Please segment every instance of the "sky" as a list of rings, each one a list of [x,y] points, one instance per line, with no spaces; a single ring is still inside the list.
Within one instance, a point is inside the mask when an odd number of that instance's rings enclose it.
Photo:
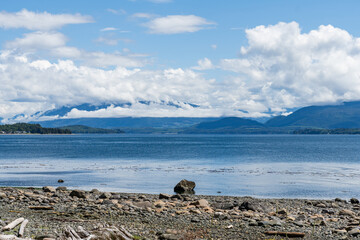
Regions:
[[[55,118],[104,117],[211,117],[232,116],[256,118],[290,114],[294,109],[311,105],[338,104],[342,102],[360,100],[360,28],[359,1],[257,0],[224,0],[126,0],[78,1],[19,0],[15,1],[3,1],[0,6],[0,117],[4,122],[13,121],[47,120]],[[75,107],[64,116],[43,116],[46,111],[64,107]],[[105,106],[88,110],[75,108],[82,104]]]

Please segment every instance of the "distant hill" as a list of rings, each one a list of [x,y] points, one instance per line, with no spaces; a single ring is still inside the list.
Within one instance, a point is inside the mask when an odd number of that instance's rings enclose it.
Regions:
[[[15,123],[17,124],[10,124],[0,125],[0,134],[71,134],[71,131],[67,129],[51,128],[44,128],[37,124],[19,123]]]
[[[228,118],[223,118],[219,120],[200,123],[194,126],[194,128],[201,129],[209,129],[228,128],[236,128],[255,127],[264,127],[264,125],[258,122],[253,120],[235,117],[226,117]]]
[[[71,125],[73,126],[68,126],[60,127],[60,129],[64,129],[64,130],[68,129],[69,130],[73,133],[90,134],[114,134],[123,133],[125,132],[119,129],[110,129],[94,128],[86,126],[80,125]]]
[[[34,122],[32,123],[38,123],[45,127],[59,127],[75,125],[81,125],[96,128],[112,129],[119,128],[183,128],[192,126],[201,122],[218,120],[220,118],[189,118],[185,117],[165,118],[160,118],[142,117],[138,118],[128,117],[121,118],[87,118],[65,119],[60,119],[48,121],[44,121]]]
[[[267,133],[268,131],[263,124],[253,120],[243,118],[233,117],[223,118],[218,120],[199,123],[189,128],[184,129],[181,133],[239,133]]]
[[[265,124],[268,127],[285,127],[308,128],[324,128],[328,129],[343,128],[360,128],[360,101],[355,102],[346,102],[340,105],[313,106],[307,107],[302,108],[287,116],[281,116],[275,117],[267,121]]]
[[[272,118],[264,123],[249,119],[233,117],[217,118],[201,118],[171,117],[167,118],[159,117],[155,118],[147,117],[99,118],[60,119],[48,121],[36,122],[45,127],[56,128],[54,127],[75,126],[72,131],[79,132],[108,132],[103,129],[120,129],[128,133],[167,133],[171,134],[182,133],[261,133],[291,133],[295,130],[304,129],[360,129],[360,101],[355,102],[347,102],[338,105],[312,106],[306,107],[299,109],[287,116],[277,116]],[[65,107],[46,114],[53,114],[62,115],[69,111],[70,108]],[[85,105],[77,107],[87,109],[91,107]],[[312,131],[304,131],[307,133]],[[82,125],[82,127],[77,126]]]

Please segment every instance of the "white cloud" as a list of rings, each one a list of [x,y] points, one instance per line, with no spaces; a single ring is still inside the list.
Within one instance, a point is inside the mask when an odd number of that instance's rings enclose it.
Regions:
[[[29,33],[25,34],[23,38],[16,38],[14,41],[8,42],[5,45],[6,48],[12,48],[25,50],[40,49],[48,49],[55,48],[60,46],[64,46],[66,44],[67,38],[62,34],[58,32],[31,32],[33,33]]]
[[[134,57],[126,56],[120,53],[115,53],[93,52],[84,52],[81,57],[81,61],[82,59],[87,65],[95,67],[121,66],[122,67],[140,67],[144,65],[145,63],[146,62],[136,57]]]
[[[156,18],[144,24],[148,28],[150,33],[157,34],[176,34],[190,32],[196,32],[202,29],[215,25],[214,23],[207,20],[201,17],[193,15],[168,15],[170,16]]]
[[[116,46],[118,44],[119,40],[117,39],[107,38],[103,37],[99,37],[99,38],[95,40],[97,42],[107,44],[105,45]]]
[[[112,27],[106,27],[108,28],[104,28],[99,31],[116,31],[119,29]]]
[[[150,19],[155,17],[156,15],[148,13],[136,13],[131,16],[134,18],[139,18]]]
[[[203,58],[205,59],[200,59],[198,62],[198,66],[194,67],[193,68],[193,69],[198,70],[208,70],[214,68],[214,66],[211,61],[212,60],[207,59],[209,58]]]
[[[128,102],[135,103],[139,100],[145,100],[159,103],[163,101],[168,102],[191,102],[196,104],[200,104],[208,108],[208,97],[200,92],[207,91],[210,86],[208,82],[199,75],[190,70],[174,69],[169,69],[161,71],[147,71],[138,69],[130,70],[123,68],[117,68],[113,70],[105,70],[97,68],[78,66],[71,61],[61,61],[54,63],[45,60],[29,61],[25,62],[17,60],[14,56],[10,55],[0,62],[4,66],[0,72],[0,85],[3,86],[0,95],[0,116],[5,117],[10,117],[16,114],[23,113],[30,115],[38,111],[43,111],[56,106],[73,105],[84,103],[88,103],[97,104],[107,102]],[[156,109],[156,103],[154,106],[141,110],[146,114],[151,115]],[[133,110],[128,110],[128,115]],[[198,94],[193,94],[195,90]]]
[[[21,55],[32,55],[50,57],[62,58],[82,61],[82,63],[89,66],[104,67],[114,66],[131,67],[139,67],[145,65],[144,55],[126,55],[119,53],[90,52],[73,47],[66,46],[67,38],[62,33],[56,32],[33,32],[31,33],[24,34],[23,38],[18,38],[5,44],[6,48],[13,52],[19,53]],[[117,45],[118,41],[129,42],[132,40],[128,39],[114,39],[101,37],[95,41],[100,42],[110,45]]]
[[[0,116],[6,118],[25,112],[25,119],[37,111],[43,111],[57,107],[87,103],[98,105],[105,103],[115,104],[105,109],[90,112],[74,110],[66,117],[117,116],[237,116],[255,117],[268,116],[269,110],[281,114],[288,114],[290,108],[344,101],[360,100],[360,39],[343,30],[329,25],[320,27],[304,34],[296,22],[254,27],[245,31],[249,44],[241,48],[239,58],[223,59],[216,66],[210,59],[204,58],[198,61],[198,65],[192,69],[178,69],[148,70],[141,68],[148,58],[131,53],[126,49],[121,53],[88,52],[67,46],[65,37],[55,32],[46,33],[40,32],[31,33],[8,43],[9,48],[0,52]],[[42,39],[51,56],[67,57],[74,60],[60,60],[56,62],[37,56],[35,61],[32,53],[17,51],[9,47],[28,48],[40,48],[37,38]],[[206,79],[201,71],[214,68],[224,74],[224,80]],[[118,107],[116,103],[132,103],[132,107]],[[165,103],[175,103],[181,107],[170,106]],[[149,101],[148,105],[139,103],[140,100]],[[54,37],[54,43],[45,41]],[[113,69],[102,68],[115,65]],[[200,106],[194,108],[190,103]]]
[[[122,9],[117,9],[119,10],[108,8],[110,9],[107,9],[108,12],[118,15],[122,15],[126,14],[126,11]]]
[[[236,72],[246,88],[258,96],[257,100],[270,108],[288,108],[319,104],[333,103],[340,101],[360,100],[360,52],[360,38],[355,38],[344,30],[329,25],[320,27],[307,33],[302,33],[299,25],[295,22],[265,26],[259,26],[255,28],[246,30],[246,34],[249,46],[241,48],[241,56],[237,59],[223,59],[220,66],[225,70]]]
[[[85,16],[78,14],[52,14],[45,12],[40,13],[32,12],[25,9],[15,13],[9,13],[5,11],[0,12],[0,28],[6,28],[4,29],[15,28],[25,28],[31,30],[37,30],[46,31],[60,28],[65,25],[70,24],[80,24],[93,22],[93,19],[89,16]]]
[[[114,46],[118,45],[118,42],[121,41],[125,43],[131,43],[133,40],[125,38],[120,38],[104,37],[100,37],[95,40],[95,41],[99,43],[103,43],[107,45]]]

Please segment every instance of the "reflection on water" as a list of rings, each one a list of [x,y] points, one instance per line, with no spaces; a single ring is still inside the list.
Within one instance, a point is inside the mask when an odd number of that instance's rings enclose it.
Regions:
[[[359,146],[360,136],[333,136],[253,135],[226,136],[208,135],[204,136],[126,135],[78,135],[76,136],[0,136],[0,186],[34,186],[39,187],[47,185],[87,189],[97,188],[104,191],[114,191],[156,193],[171,193],[177,182],[184,178],[196,181],[196,194],[229,195],[266,197],[311,198],[360,197],[360,151]],[[57,182],[61,178],[65,183]]]

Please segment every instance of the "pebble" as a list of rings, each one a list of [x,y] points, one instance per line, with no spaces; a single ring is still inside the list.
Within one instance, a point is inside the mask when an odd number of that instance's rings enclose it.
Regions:
[[[79,231],[78,226],[82,226],[85,233],[89,233],[95,229],[97,224],[120,223],[133,234],[146,239],[264,239],[265,231],[304,232],[308,235],[306,239],[335,239],[341,239],[345,236],[350,237],[360,236],[360,219],[357,215],[360,207],[353,199],[350,204],[341,200],[333,201],[325,200],[267,199],[258,199],[247,197],[180,195],[157,194],[101,193],[96,189],[89,192],[81,190],[68,190],[64,188],[59,188],[46,192],[49,186],[42,189],[31,189],[1,188],[0,193],[0,225],[4,225],[19,217],[29,218],[29,226],[25,233],[29,236],[48,236],[54,239],[59,239],[65,227],[69,224]]]

